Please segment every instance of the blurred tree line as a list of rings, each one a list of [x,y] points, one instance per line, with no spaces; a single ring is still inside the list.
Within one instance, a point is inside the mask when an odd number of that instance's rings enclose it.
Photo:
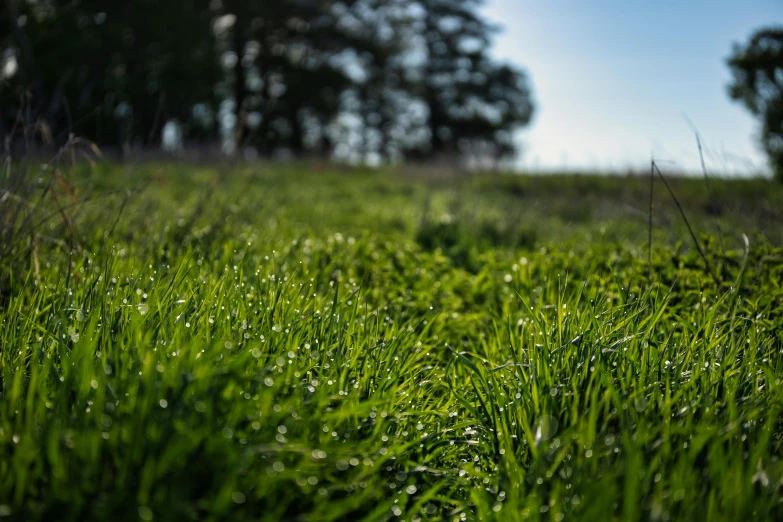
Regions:
[[[19,125],[43,122],[56,143],[63,143],[71,132],[91,139],[103,147],[158,147],[164,125],[175,120],[188,144],[223,144],[226,149],[251,149],[262,155],[315,155],[368,163],[408,159],[467,158],[496,165],[515,156],[514,130],[529,123],[534,108],[525,71],[492,59],[489,50],[496,28],[480,15],[480,0],[0,0],[0,47],[0,137],[7,138]]]

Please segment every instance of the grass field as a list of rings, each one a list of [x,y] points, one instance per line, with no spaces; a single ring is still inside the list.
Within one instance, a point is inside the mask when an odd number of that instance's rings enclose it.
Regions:
[[[648,267],[648,178],[478,176],[447,179],[416,173],[323,170],[305,165],[241,167],[192,167],[164,164],[133,168],[105,165],[63,174],[35,212],[36,231],[17,238],[5,259],[0,316],[0,515],[15,520],[209,521],[466,520],[783,520],[783,187],[768,181],[713,181],[711,202],[702,179],[670,181],[705,252],[700,256],[677,209],[660,182],[655,185],[653,247]]]

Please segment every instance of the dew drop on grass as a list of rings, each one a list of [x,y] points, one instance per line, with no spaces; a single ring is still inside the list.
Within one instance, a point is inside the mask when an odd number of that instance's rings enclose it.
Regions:
[[[151,510],[151,509],[146,506],[139,506],[138,509],[138,514],[141,519],[145,521],[149,521],[153,520],[153,514]]]
[[[149,306],[145,303],[141,303],[137,305],[137,309],[140,314],[143,315],[147,314],[149,310]]]
[[[237,504],[242,504],[244,503],[246,499],[245,495],[242,492],[236,491],[232,493],[232,500]]]
[[[282,326],[279,324],[277,324],[272,327],[272,330],[278,333],[282,331]]]
[[[535,440],[537,444],[550,439],[557,433],[558,425],[557,419],[551,416],[544,415],[537,420],[535,432]]]

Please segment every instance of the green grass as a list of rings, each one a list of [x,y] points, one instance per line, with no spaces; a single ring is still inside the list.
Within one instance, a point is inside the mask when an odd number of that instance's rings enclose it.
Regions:
[[[33,249],[21,242],[9,270],[0,315],[0,514],[16,520],[395,520],[781,520],[783,513],[783,254],[780,222],[783,188],[760,180],[713,183],[728,251],[724,259],[701,181],[677,180],[673,185],[702,239],[717,282],[707,272],[671,202],[657,187],[652,282],[647,280],[647,180],[632,178],[524,178],[489,176],[448,182],[382,172],[315,172],[301,165],[230,169],[161,165],[127,170],[111,166],[70,174],[69,207],[45,222]],[[104,193],[108,196],[81,202],[81,196]],[[129,197],[113,190],[137,188]]]

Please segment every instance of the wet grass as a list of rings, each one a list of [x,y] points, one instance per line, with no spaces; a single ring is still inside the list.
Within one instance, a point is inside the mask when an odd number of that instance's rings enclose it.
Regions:
[[[223,171],[158,165],[129,171],[105,165],[96,171],[70,174],[74,193],[136,188],[123,208],[124,194],[68,207],[68,219],[77,232],[68,247],[41,239],[33,259],[7,266],[11,291],[0,309],[0,514],[15,520],[591,520],[773,520],[783,518],[783,269],[779,217],[783,189],[762,181],[713,183],[729,251],[724,259],[718,240],[699,237],[719,280],[712,279],[663,192],[657,194],[651,283],[648,279],[647,246],[646,179],[484,177],[446,183],[380,173],[310,173],[300,166]],[[714,212],[698,182],[678,180],[672,184],[698,232],[712,232]],[[55,218],[41,236],[62,234]]]

